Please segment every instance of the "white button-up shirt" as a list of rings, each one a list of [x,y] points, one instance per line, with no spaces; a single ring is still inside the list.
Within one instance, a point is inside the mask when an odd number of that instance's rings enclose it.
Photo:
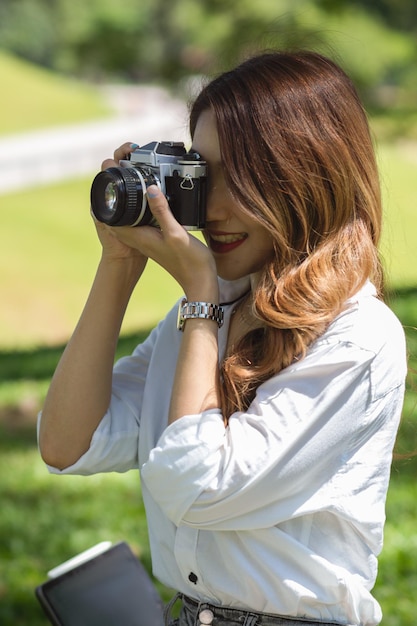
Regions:
[[[246,412],[233,414],[226,429],[220,410],[210,410],[198,415],[187,415],[166,427],[173,379],[182,335],[176,328],[176,307],[132,354],[115,365],[111,405],[92,438],[90,449],[72,466],[60,473],[86,474],[139,468],[148,522],[154,573],[163,583],[194,598],[218,605],[246,608],[256,611],[370,626],[380,623],[381,609],[370,593],[377,574],[377,557],[382,545],[385,503],[393,448],[403,402],[406,359],[404,335],[396,316],[376,297],[374,287],[368,283],[311,347],[306,356],[258,387],[256,397]],[[232,283],[221,282],[222,299],[230,302],[249,288],[246,279]],[[220,359],[224,355],[232,305],[225,305],[225,324],[219,332]]]

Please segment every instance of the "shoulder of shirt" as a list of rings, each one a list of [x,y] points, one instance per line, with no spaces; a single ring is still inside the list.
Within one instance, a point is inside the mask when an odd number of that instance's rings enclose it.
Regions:
[[[405,337],[403,328],[399,320],[392,310],[381,300],[377,296],[374,286],[369,281],[356,295],[347,301],[345,310],[335,318],[322,337],[318,339],[318,344],[322,341],[327,343],[342,342],[347,342],[365,350],[371,351],[375,354],[379,353],[383,347],[395,346],[395,351],[404,347],[405,353]]]

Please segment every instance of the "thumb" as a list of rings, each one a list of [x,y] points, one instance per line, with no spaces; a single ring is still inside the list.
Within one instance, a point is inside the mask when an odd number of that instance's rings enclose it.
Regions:
[[[151,185],[147,188],[146,193],[150,210],[157,221],[161,229],[165,230],[171,226],[178,225],[178,223],[175,219],[170,209],[167,199],[161,190],[155,185]]]

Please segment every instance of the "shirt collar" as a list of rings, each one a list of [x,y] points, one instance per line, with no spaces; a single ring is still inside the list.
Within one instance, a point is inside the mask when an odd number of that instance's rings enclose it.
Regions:
[[[219,283],[220,303],[224,305],[231,304],[238,300],[250,290],[250,277],[249,275],[233,281],[229,281],[219,278]]]

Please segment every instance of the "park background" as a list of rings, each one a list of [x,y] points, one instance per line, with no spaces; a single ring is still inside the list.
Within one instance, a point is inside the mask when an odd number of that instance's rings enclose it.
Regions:
[[[91,171],[74,172],[73,164],[98,146],[97,136],[80,141],[76,158],[64,163],[59,176],[55,172],[60,148],[68,147],[80,129],[123,128],[127,121],[132,133],[119,139],[142,142],[144,133],[162,127],[180,135],[186,132],[186,103],[203,77],[213,75],[250,53],[268,47],[309,47],[332,56],[351,74],[368,109],[380,166],[385,209],[385,227],[381,250],[387,270],[387,298],[406,328],[411,368],[415,365],[417,301],[417,217],[414,205],[417,191],[417,4],[410,0],[151,0],[4,0],[0,3],[0,219],[0,625],[5,626],[46,626],[46,621],[34,597],[34,590],[51,567],[100,541],[128,541],[150,571],[150,562],[145,517],[136,473],[61,478],[47,474],[36,449],[35,423],[50,377],[84,303],[100,252],[89,215],[89,190],[93,174],[107,153],[101,154]],[[417,582],[417,460],[407,452],[417,449],[416,397],[410,372],[403,420],[398,440],[387,506],[385,541],[375,593],[384,610],[384,626],[414,626]],[[132,301],[119,343],[118,356],[129,353],[180,294],[176,285],[153,265]],[[31,180],[38,164],[38,142],[45,145],[55,137],[61,145],[49,148],[46,180]],[[16,151],[21,180],[13,186],[7,167]],[[165,599],[171,593],[158,586]],[[151,139],[174,139],[168,135]]]

